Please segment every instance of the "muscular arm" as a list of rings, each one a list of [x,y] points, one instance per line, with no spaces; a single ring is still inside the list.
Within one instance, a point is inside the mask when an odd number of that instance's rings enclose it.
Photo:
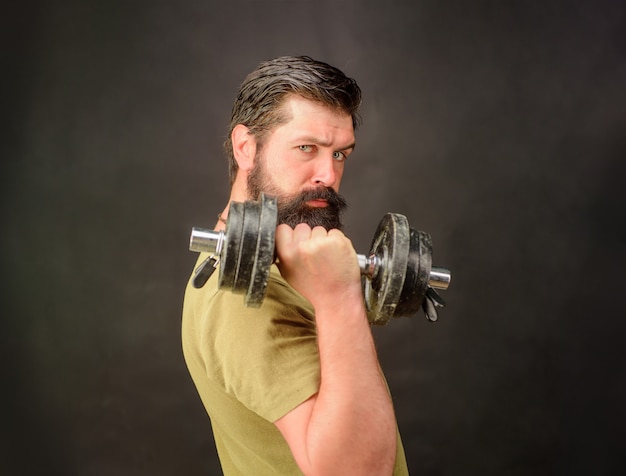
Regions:
[[[306,225],[298,225],[294,231],[282,224],[277,230],[276,241],[281,273],[290,284],[312,303],[315,309],[321,372],[321,385],[317,394],[275,422],[288,444],[298,465],[306,475],[340,474],[391,474],[396,451],[396,423],[391,400],[381,374],[372,336],[366,316],[356,255],[349,240],[338,230],[327,232],[322,228],[311,229]]]

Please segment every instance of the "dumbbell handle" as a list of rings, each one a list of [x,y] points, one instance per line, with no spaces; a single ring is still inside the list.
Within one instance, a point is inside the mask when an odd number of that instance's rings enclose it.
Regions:
[[[220,254],[225,236],[224,231],[217,231],[193,227],[191,235],[189,249],[196,252],[206,252],[216,254]],[[451,280],[451,273],[448,269],[439,267],[432,267],[430,272],[428,285],[433,288],[443,290],[447,289]],[[373,255],[369,257],[361,254],[357,254],[361,274],[371,278],[375,275],[382,264],[377,256]]]

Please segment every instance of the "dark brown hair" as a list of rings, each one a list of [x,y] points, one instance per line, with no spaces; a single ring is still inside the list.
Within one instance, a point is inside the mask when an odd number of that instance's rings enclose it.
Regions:
[[[286,116],[282,107],[286,96],[292,94],[321,103],[351,116],[355,130],[361,122],[357,112],[361,102],[361,91],[355,80],[346,76],[342,71],[330,65],[305,56],[286,56],[263,62],[244,79],[233,107],[228,138],[224,145],[230,163],[229,170],[231,185],[234,181],[238,167],[233,154],[231,135],[236,124],[244,124],[256,138],[260,148],[267,136],[274,128],[287,122],[290,118]]]

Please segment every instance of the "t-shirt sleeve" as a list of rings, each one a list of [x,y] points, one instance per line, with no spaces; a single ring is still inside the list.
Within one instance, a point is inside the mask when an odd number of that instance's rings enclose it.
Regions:
[[[313,309],[308,302],[287,284],[273,266],[268,285],[266,296],[260,308],[249,308],[244,305],[242,296],[226,291],[220,291],[214,296],[205,321],[207,329],[203,334],[207,339],[201,344],[207,369],[207,374],[223,387],[225,392],[268,421],[275,421],[319,391],[320,376],[318,348]]]

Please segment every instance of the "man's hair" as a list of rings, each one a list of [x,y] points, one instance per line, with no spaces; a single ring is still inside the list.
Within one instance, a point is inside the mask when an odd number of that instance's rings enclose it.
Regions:
[[[238,167],[232,148],[231,134],[236,125],[241,124],[247,127],[257,140],[257,145],[260,149],[268,134],[275,128],[291,120],[282,106],[287,95],[294,95],[322,104],[351,116],[355,131],[361,121],[358,112],[361,101],[361,91],[355,80],[346,76],[342,71],[326,63],[314,60],[307,56],[286,56],[260,63],[258,67],[247,76],[241,86],[233,106],[228,137],[224,145],[229,161],[229,171],[231,186],[234,181]]]

